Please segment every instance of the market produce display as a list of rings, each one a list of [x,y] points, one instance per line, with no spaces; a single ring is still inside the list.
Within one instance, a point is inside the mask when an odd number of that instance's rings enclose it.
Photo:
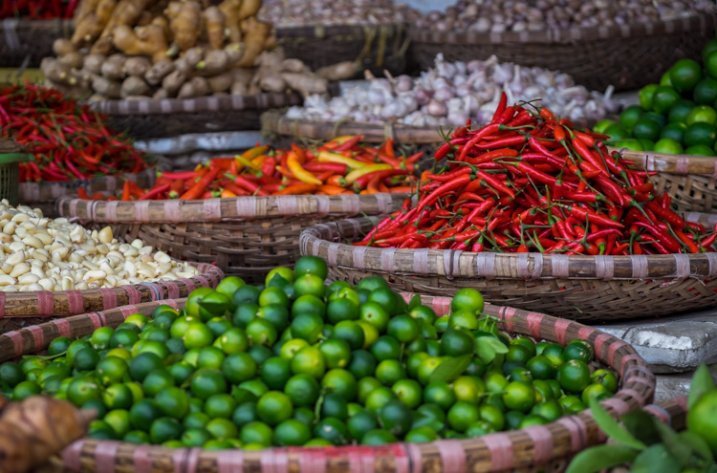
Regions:
[[[572,78],[568,75],[535,67],[525,67],[509,63],[500,63],[495,56],[483,61],[457,62],[453,63],[445,61],[442,55],[437,55],[434,67],[424,72],[417,78],[406,76],[382,78],[369,78],[368,87],[357,86],[349,89],[341,96],[328,99],[323,96],[310,96],[302,107],[291,107],[286,114],[288,119],[334,122],[349,121],[363,123],[383,124],[388,121],[399,124],[416,127],[462,126],[469,117],[479,123],[486,123],[499,101],[501,93],[504,89],[512,101],[530,101],[540,99],[542,104],[549,107],[559,116],[582,122],[594,122],[617,110],[617,104],[611,99],[611,89],[604,94],[592,91],[575,84]]]
[[[124,243],[115,240],[111,227],[106,227],[98,231],[91,231],[64,218],[54,219],[44,218],[41,212],[25,206],[11,207],[4,200],[0,204],[0,247],[3,255],[0,261],[0,291],[6,292],[29,291],[61,291],[106,288],[157,280],[173,280],[195,276],[198,272],[194,266],[172,260],[165,252],[155,251],[140,240]]]
[[[133,147],[128,139],[116,136],[105,126],[101,117],[57,90],[27,84],[0,87],[0,137],[12,139],[35,157],[34,162],[20,163],[20,182],[39,181],[62,182],[88,179],[96,175],[140,172],[147,168],[143,153]]]
[[[611,444],[589,448],[576,456],[567,469],[567,473],[595,473],[626,465],[633,471],[698,472],[711,472],[717,470],[717,439],[714,434],[717,429],[717,388],[707,365],[701,365],[693,376],[687,401],[687,426],[683,431],[675,432],[671,426],[664,424],[658,419],[641,410],[629,412],[621,417],[619,424],[597,403],[590,405],[593,417],[603,431],[611,440]]]
[[[85,435],[87,426],[92,416],[92,413],[78,411],[71,403],[46,397],[34,396],[17,403],[9,403],[0,407],[0,470],[4,473],[23,473],[43,471],[36,468],[48,461],[51,456],[58,454],[74,441]]]
[[[4,0],[0,6],[0,19],[15,18],[26,18],[34,20],[40,20],[60,18],[71,18],[77,6],[78,0],[71,0],[67,1],[57,0]]]
[[[571,28],[622,26],[640,22],[661,21],[681,18],[715,10],[714,2],[707,0],[626,0],[616,1],[592,0],[583,2],[577,1],[540,0],[532,2],[514,1],[487,2],[482,0],[458,0],[456,4],[443,11],[433,11],[418,18],[416,22],[416,27],[442,31],[463,30],[498,33],[506,31],[521,32],[527,31],[564,30]]]
[[[321,194],[328,195],[357,194],[372,194],[380,192],[411,192],[416,181],[413,173],[416,162],[424,155],[420,152],[409,157],[397,156],[393,142],[389,140],[379,147],[364,146],[360,144],[362,136],[344,136],[325,143],[317,148],[303,148],[295,144],[289,149],[271,149],[267,146],[257,146],[235,157],[216,158],[189,171],[170,172],[160,173],[152,189],[142,189],[127,180],[120,196],[109,196],[101,192],[92,195],[80,190],[79,197],[92,199],[151,200],[178,198],[184,200],[246,196]]]
[[[640,105],[629,106],[620,115],[619,120],[603,120],[596,125],[595,131],[609,135],[611,139],[610,144],[616,147],[636,151],[652,151],[665,154],[683,154],[701,156],[715,156],[717,152],[717,70],[717,39],[713,39],[704,47],[701,63],[687,58],[679,60],[663,75],[659,84],[650,84],[643,87],[639,93]]]
[[[216,289],[194,290],[182,310],[160,305],[150,317],[132,313],[117,328],[101,327],[83,339],[54,338],[45,355],[34,355],[0,365],[3,391],[17,400],[42,392],[100,412],[97,420],[90,424],[89,437],[100,439],[118,439],[134,443],[212,449],[257,449],[274,446],[380,445],[398,441],[427,442],[442,438],[468,438],[494,432],[544,424],[583,410],[592,399],[605,399],[617,391],[619,380],[614,372],[593,363],[593,345],[578,339],[562,345],[521,336],[511,336],[499,330],[497,320],[483,315],[483,297],[473,289],[460,289],[452,299],[450,313],[442,317],[415,297],[408,304],[379,277],[367,277],[354,286],[340,281],[326,284],[327,264],[318,258],[301,257],[293,268],[279,267],[267,273],[265,286],[251,286],[236,277],[225,278]]]
[[[687,222],[671,208],[671,196],[656,193],[647,172],[631,169],[618,153],[608,151],[601,135],[577,129],[567,120],[558,120],[549,109],[517,104],[508,106],[504,94],[489,125],[472,129],[469,124],[454,131],[449,140],[436,151],[437,171],[424,174],[415,204],[407,202],[402,209],[385,218],[357,244],[382,247],[449,249],[474,251],[525,252],[602,255],[693,253],[714,251],[717,231],[709,231],[699,223]]]
[[[327,80],[310,71],[298,60],[285,61],[279,52],[277,57],[267,53],[275,44],[271,24],[258,20],[256,16],[262,1],[225,0],[217,5],[202,1],[132,0],[110,1],[83,0],[75,14],[75,31],[71,40],[59,39],[53,44],[57,58],[44,58],[41,68],[49,84],[77,96],[100,100],[126,98],[190,98],[222,93],[250,95],[264,91],[281,92],[294,90],[303,93],[326,93]],[[336,74],[336,70],[331,68],[321,74]],[[267,75],[274,77],[273,82],[266,82]]]
[[[376,25],[396,23],[406,23],[418,17],[418,13],[405,5],[398,4],[392,0],[339,0],[332,2],[331,8],[326,8],[326,3],[321,0],[264,0],[262,9],[259,14],[260,18],[265,19],[278,27],[286,27],[310,25]]]

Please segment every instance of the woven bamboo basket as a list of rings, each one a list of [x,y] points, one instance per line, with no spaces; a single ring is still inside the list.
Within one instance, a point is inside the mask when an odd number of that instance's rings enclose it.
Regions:
[[[133,304],[185,297],[194,289],[200,287],[215,287],[224,276],[223,272],[215,266],[202,263],[196,264],[199,274],[191,278],[184,279],[155,281],[109,288],[64,291],[18,292],[0,292],[0,333],[43,322],[49,318],[73,316],[79,314]]]
[[[298,245],[300,230],[317,223],[342,219],[348,216],[386,214],[398,208],[407,194],[376,194],[325,196],[319,195],[251,197],[186,201],[176,200],[129,202],[88,201],[79,199],[65,198],[60,201],[59,211],[64,217],[76,218],[84,225],[92,227],[111,225],[117,237],[128,239],[138,238],[180,260],[215,263],[225,272],[254,280],[260,278],[274,266],[291,264],[299,255]]]
[[[170,449],[152,446],[140,446],[112,441],[80,440],[64,451],[63,458],[66,469],[72,472],[88,472],[134,471],[140,473],[170,472],[203,473],[245,471],[268,472],[289,471],[328,472],[335,473],[360,471],[395,472],[425,471],[429,472],[538,471],[562,471],[572,455],[586,447],[605,440],[587,410],[578,415],[566,417],[547,425],[466,440],[444,440],[423,444],[395,444],[379,447],[277,448],[260,451],[245,451],[235,450],[215,452],[198,449]],[[594,345],[597,359],[616,370],[620,377],[620,390],[603,404],[616,415],[650,403],[654,393],[655,379],[645,363],[628,344],[597,329],[538,313],[531,313],[512,308],[486,305],[486,313],[498,318],[506,331],[564,343],[577,338],[590,341]],[[43,350],[53,338],[61,335],[73,338],[87,335],[100,326],[117,326],[130,314],[137,312],[149,315],[159,303],[146,303],[58,320],[0,335],[0,362]],[[441,314],[446,313],[450,305],[450,299],[425,297],[423,301]],[[181,308],[183,300],[162,301]]]
[[[369,274],[378,274],[386,278],[392,287],[402,290],[437,295],[450,295],[460,287],[473,287],[482,292],[488,301],[527,309],[553,313],[579,321],[609,321],[661,316],[711,307],[717,304],[717,253],[660,255],[654,256],[586,256],[544,255],[540,253],[476,253],[451,250],[414,250],[359,247],[349,244],[365,235],[377,222],[378,218],[360,218],[314,226],[303,232],[300,239],[301,253],[323,257],[328,261],[330,278],[356,281]],[[687,216],[710,225],[717,218],[696,214]]]
[[[633,163],[636,167],[649,171],[657,172],[651,179],[658,192],[665,192],[671,195],[674,203],[679,210],[686,212],[705,212],[710,213],[717,210],[717,157],[707,157],[683,155],[671,155],[623,150],[620,154],[628,161]]]
[[[350,122],[314,122],[288,119],[280,111],[269,111],[261,115],[261,127],[262,133],[269,136],[288,137],[292,139],[315,140],[329,140],[338,136],[349,135],[363,135],[365,143],[382,143],[388,138],[392,138],[396,143],[410,145],[439,145],[444,141],[436,128],[421,128],[405,126],[388,122],[383,126],[374,124]]]
[[[316,69],[345,61],[358,61],[362,66],[361,70],[368,69],[381,75],[385,69],[394,74],[402,74],[406,65],[406,54],[409,44],[405,25],[397,24],[385,24],[383,25],[339,25],[277,26],[275,30],[278,42],[283,48],[287,57],[300,59],[312,69]]]
[[[43,57],[53,56],[52,46],[55,39],[70,36],[73,29],[72,20],[36,20],[9,18],[0,21],[0,35],[3,39],[0,43],[0,67],[16,67],[20,66],[31,67],[38,67]]]
[[[410,27],[409,34],[412,42],[410,55],[422,70],[432,67],[436,54],[443,53],[447,61],[482,59],[495,55],[502,61],[557,70],[570,74],[576,82],[592,89],[603,90],[611,84],[619,90],[637,89],[649,82],[658,82],[661,74],[676,61],[683,58],[698,59],[706,41],[714,36],[717,23],[717,14],[705,14],[655,23],[643,23],[620,27],[575,28],[564,30],[546,30],[535,32],[522,32],[486,33],[453,31],[445,32],[433,31],[429,28]]]
[[[260,114],[268,109],[301,104],[302,100],[298,94],[263,93],[252,96],[227,95],[202,97],[190,99],[134,100],[116,100],[96,102],[90,104],[93,109],[106,115],[109,126],[116,130],[126,132],[133,138],[140,139],[168,137],[191,133],[213,132],[243,130],[260,130]]]
[[[77,189],[84,188],[90,193],[101,191],[113,193],[122,188],[124,180],[131,180],[143,187],[147,187],[153,185],[155,178],[155,172],[152,168],[137,174],[106,175],[94,177],[88,180],[79,180],[64,182],[24,182],[19,184],[19,200],[20,204],[40,209],[46,217],[55,218],[59,216],[57,209],[58,200],[64,196],[76,193]]]

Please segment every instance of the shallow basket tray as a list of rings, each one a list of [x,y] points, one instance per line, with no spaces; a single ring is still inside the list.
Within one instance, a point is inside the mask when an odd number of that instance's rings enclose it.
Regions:
[[[280,111],[268,111],[261,115],[262,133],[269,136],[289,137],[293,139],[328,141],[338,136],[351,135],[362,135],[366,143],[382,143],[388,138],[392,138],[396,143],[411,145],[441,145],[444,141],[436,128],[420,128],[388,123],[384,126],[374,124],[351,122],[317,122],[289,119]]]
[[[672,196],[674,205],[680,210],[686,212],[702,212],[711,213],[717,211],[717,157],[708,157],[684,155],[671,155],[649,152],[622,150],[621,153],[624,159],[641,169],[657,172],[649,178],[655,185],[656,191],[665,192]]]
[[[406,25],[389,23],[382,25],[333,25],[277,26],[275,29],[278,42],[283,48],[287,57],[300,59],[313,70],[345,61],[359,61],[362,70],[368,69],[382,76],[385,69],[395,75],[402,74],[406,66],[406,54],[409,44]]]
[[[78,188],[85,188],[87,192],[91,194],[99,191],[113,194],[121,188],[125,180],[135,181],[140,187],[148,187],[154,184],[156,173],[154,169],[149,169],[140,173],[97,176],[87,180],[78,180],[63,182],[50,182],[46,181],[34,182],[24,182],[19,184],[19,203],[34,208],[39,208],[45,217],[55,218],[59,216],[57,209],[58,200],[66,195],[75,194]]]
[[[133,138],[139,139],[169,137],[183,134],[194,133],[260,129],[260,114],[269,109],[301,104],[302,100],[298,94],[262,93],[252,96],[222,95],[185,99],[112,100],[90,103],[91,108],[106,115],[109,125],[116,130],[126,132]]]
[[[437,54],[442,53],[447,61],[469,61],[475,59],[485,59],[495,54],[502,62],[511,62],[526,66],[537,66],[570,74],[576,82],[592,89],[603,90],[611,84],[619,90],[636,89],[650,82],[659,82],[660,75],[679,59],[686,58],[699,59],[701,51],[708,39],[714,36],[717,23],[717,14],[703,14],[675,20],[610,27],[578,28],[551,31],[487,33],[454,31],[446,32],[434,31],[430,28],[409,27],[411,42],[410,55],[422,70],[432,67]]]
[[[717,253],[660,255],[654,256],[586,256],[544,255],[540,253],[476,253],[452,250],[408,249],[390,249],[354,246],[350,244],[364,236],[378,222],[378,218],[359,218],[318,225],[303,231],[300,239],[301,253],[323,257],[328,262],[330,279],[345,279],[354,283],[369,274],[380,274],[396,289],[435,295],[452,295],[458,288],[471,287],[482,292],[488,301],[527,309],[548,312],[579,321],[602,322],[660,316],[716,306],[717,302]],[[687,218],[700,219],[709,225],[714,225],[714,218],[695,213]]]
[[[194,289],[200,287],[215,287],[224,276],[223,272],[215,266],[202,263],[195,265],[200,273],[193,277],[174,280],[162,280],[108,288],[82,290],[25,292],[0,292],[0,333],[20,327],[38,323],[49,318],[73,316],[93,311],[110,309],[120,306],[185,297]]]
[[[547,425],[464,440],[444,440],[422,444],[400,443],[377,447],[360,446],[317,448],[275,448],[258,451],[229,450],[220,452],[197,449],[172,449],[147,445],[143,446],[113,441],[79,440],[63,452],[64,465],[69,472],[89,472],[134,471],[140,473],[180,472],[189,473],[218,473],[240,471],[267,472],[282,472],[295,471],[337,473],[361,471],[406,473],[419,471],[460,473],[466,471],[563,471],[571,457],[580,450],[605,440],[588,411],[566,417]],[[627,343],[591,327],[542,314],[486,304],[486,313],[499,319],[503,329],[513,333],[523,334],[564,344],[573,339],[589,340],[594,346],[597,360],[615,369],[620,378],[620,387],[615,396],[602,404],[616,416],[649,403],[654,395],[655,379],[645,363]],[[99,326],[117,326],[129,315],[137,312],[150,315],[159,302],[124,307],[58,320],[0,335],[0,362],[41,351],[57,336],[80,337],[88,335]],[[431,306],[441,315],[449,311],[450,299],[422,297],[424,304]],[[161,303],[181,307],[185,300],[172,300]]]
[[[57,19],[53,20],[35,20],[12,18],[0,20],[0,61],[0,67],[16,67],[20,66],[33,67],[39,66],[42,59],[53,55],[52,45],[56,39],[70,36],[73,29],[72,20]]]
[[[318,195],[247,197],[185,201],[179,200],[167,200],[132,202],[91,201],[68,198],[60,200],[59,214],[69,218],[77,218],[81,224],[92,227],[111,226],[117,237],[131,240],[138,238],[180,260],[214,263],[227,273],[252,279],[260,278],[274,266],[291,264],[299,255],[299,234],[304,228],[317,223],[343,219],[349,216],[388,214],[399,207],[408,194],[376,194],[372,195],[346,195],[328,196]]]

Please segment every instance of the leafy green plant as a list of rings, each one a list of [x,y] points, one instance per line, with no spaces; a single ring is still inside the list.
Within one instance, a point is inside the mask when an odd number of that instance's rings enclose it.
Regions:
[[[587,449],[575,456],[565,473],[596,473],[609,468],[627,465],[632,473],[717,473],[717,467],[714,448],[714,437],[717,437],[717,428],[705,428],[704,422],[717,426],[717,418],[703,415],[688,417],[688,429],[678,433],[655,417],[642,410],[636,410],[623,415],[619,421],[603,408],[598,401],[591,401],[590,408],[593,416],[600,429],[608,436],[609,443]],[[707,397],[717,396],[717,390],[707,367],[703,365],[698,368],[693,378],[688,399],[688,409],[693,412],[708,413],[714,403]],[[704,435],[705,430],[711,431],[711,435]]]

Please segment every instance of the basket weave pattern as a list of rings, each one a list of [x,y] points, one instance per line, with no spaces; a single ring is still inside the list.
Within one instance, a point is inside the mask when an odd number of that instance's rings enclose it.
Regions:
[[[43,57],[53,56],[52,44],[57,38],[68,37],[72,31],[72,20],[33,20],[8,18],[0,21],[0,35],[3,39],[0,43],[0,67],[17,67],[22,65],[25,60],[29,58],[28,67],[38,67]]]
[[[108,224],[112,226],[116,236],[128,239],[138,238],[178,259],[192,261],[215,263],[227,273],[254,279],[260,278],[274,266],[291,264],[299,255],[298,242],[300,232],[306,227],[317,223],[342,219],[348,216],[387,214],[399,207],[405,198],[405,194],[377,194],[371,195],[242,197],[227,199],[213,199],[190,201],[173,200],[130,202],[87,201],[78,199],[62,199],[59,208],[60,214],[66,217],[77,218],[81,223],[94,227]]]
[[[296,94],[263,93],[252,96],[226,95],[184,99],[111,100],[91,103],[93,109],[106,115],[109,125],[114,129],[126,132],[131,136],[138,139],[177,136],[181,134],[243,130],[260,130],[260,112],[273,108],[277,108],[300,104],[303,100]]]
[[[573,28],[566,30],[547,30],[536,32],[514,32],[492,33],[466,32],[441,32],[425,29],[411,28],[409,32],[412,41],[411,52],[422,71],[432,66],[436,55],[441,52],[448,61],[469,61],[475,59],[485,59],[495,54],[501,61],[561,71],[570,74],[576,82],[592,89],[603,90],[611,84],[620,90],[636,89],[649,82],[659,82],[660,75],[676,61],[685,57],[698,59],[706,41],[714,35],[717,22],[717,14],[676,19],[657,23],[636,24],[620,27]]]
[[[391,286],[398,289],[435,295],[451,295],[460,287],[475,287],[490,301],[522,308],[553,313],[576,320],[614,320],[659,316],[714,306],[717,302],[717,253],[693,254],[621,256],[585,256],[545,255],[538,253],[505,254],[485,252],[475,253],[450,250],[408,250],[359,247],[344,243],[354,241],[366,234],[377,222],[377,218],[361,218],[314,226],[301,234],[301,253],[324,257],[329,264],[329,278],[344,279],[355,282],[369,274],[378,274],[386,278]]]
[[[589,412],[585,411],[577,415],[563,418],[551,424],[464,440],[444,440],[423,444],[396,444],[379,447],[277,448],[261,451],[233,451],[214,452],[197,449],[177,449],[82,439],[64,451],[63,460],[68,470],[75,472],[134,472],[145,473],[184,472],[220,473],[234,471],[279,472],[298,471],[339,473],[353,471],[408,472],[417,471],[457,473],[467,471],[563,471],[572,455],[586,447],[604,440]],[[644,362],[628,344],[597,329],[541,314],[487,304],[486,313],[498,318],[504,330],[564,344],[575,338],[591,341],[595,348],[596,358],[617,371],[621,381],[619,392],[603,404],[616,415],[651,402],[656,380]],[[149,315],[160,302],[154,302],[55,320],[39,325],[0,335],[0,362],[43,350],[56,336],[80,337],[88,335],[99,326],[117,326],[130,314],[137,312]],[[423,302],[441,314],[446,313],[450,305],[450,299],[423,297]],[[169,300],[160,303],[181,307],[184,300]]]
[[[668,193],[673,198],[673,202],[678,209],[685,212],[715,212],[717,208],[717,159],[713,157],[704,157],[684,155],[670,155],[647,152],[638,152],[624,150],[620,152],[624,158],[639,168],[656,173],[651,179],[655,185],[656,191]]]
[[[0,292],[0,333],[17,327],[35,324],[52,317],[65,317],[94,311],[111,309],[116,307],[152,301],[185,297],[194,289],[200,287],[215,287],[224,276],[221,270],[215,266],[206,264],[197,264],[199,274],[191,278],[155,281],[109,288],[83,290],[24,292]]]

